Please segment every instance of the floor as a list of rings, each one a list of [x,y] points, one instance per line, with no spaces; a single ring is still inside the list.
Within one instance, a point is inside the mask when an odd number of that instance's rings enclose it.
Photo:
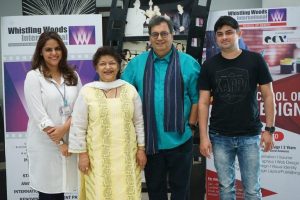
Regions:
[[[203,200],[205,199],[204,195],[205,191],[205,159],[199,155],[198,145],[196,143],[194,146],[194,162],[192,170],[191,183],[191,200]],[[4,200],[7,199],[6,188],[6,178],[5,157],[5,152],[4,135],[2,130],[0,133],[0,200]],[[148,200],[148,196],[146,192],[142,192],[142,200]],[[144,187],[143,191],[146,191],[145,186]],[[198,139],[197,139],[193,142],[198,141]]]
[[[147,193],[142,193],[142,200],[149,200]]]
[[[200,188],[204,188],[204,185],[201,185],[201,183],[197,183],[195,182],[199,182],[199,172],[197,175],[198,169],[196,168],[200,166],[194,166],[192,179],[191,192],[191,200],[204,200],[204,190],[198,189]],[[7,199],[6,192],[6,179],[5,166],[5,162],[0,162],[0,199],[3,200]],[[148,195],[146,192],[143,192],[142,195],[142,200],[149,200]]]
[[[5,161],[5,153],[4,148],[5,150],[4,142],[0,142],[0,199],[3,200],[7,199],[6,192],[6,178]]]
[[[194,163],[192,171],[191,188],[191,200],[204,200],[204,194],[205,190],[204,181],[204,174],[203,165],[202,163],[201,165],[199,161]],[[5,165],[4,158],[5,160],[4,149],[4,144],[2,143],[3,144],[0,143],[0,191],[0,199],[3,200],[7,199],[6,190],[6,176]],[[142,200],[149,200],[148,195],[146,192],[142,192]]]

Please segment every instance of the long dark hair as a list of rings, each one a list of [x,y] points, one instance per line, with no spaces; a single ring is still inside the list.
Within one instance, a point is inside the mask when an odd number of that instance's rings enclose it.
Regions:
[[[78,81],[78,77],[75,73],[74,69],[67,64],[67,56],[68,52],[66,47],[58,33],[53,31],[48,31],[50,32],[43,32],[40,36],[37,43],[32,59],[32,64],[31,69],[36,70],[34,69],[39,69],[46,79],[47,78],[51,78],[50,70],[49,69],[44,60],[43,56],[41,56],[42,52],[42,50],[48,40],[52,39],[57,41],[61,49],[62,53],[62,57],[59,63],[59,64],[58,68],[63,77],[65,81],[66,85],[73,85],[71,86],[77,85]]]

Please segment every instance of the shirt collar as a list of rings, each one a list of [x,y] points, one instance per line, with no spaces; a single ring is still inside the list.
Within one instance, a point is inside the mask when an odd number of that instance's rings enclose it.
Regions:
[[[153,50],[153,56],[155,61],[160,60],[164,60],[168,62],[169,63],[170,62],[170,58],[172,53],[172,48],[163,58],[159,58]]]

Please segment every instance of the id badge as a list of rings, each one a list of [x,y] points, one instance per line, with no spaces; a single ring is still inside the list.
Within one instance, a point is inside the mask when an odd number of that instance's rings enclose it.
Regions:
[[[68,105],[64,106],[61,106],[60,109],[60,114],[64,116],[70,116],[72,111],[71,112],[71,107]]]

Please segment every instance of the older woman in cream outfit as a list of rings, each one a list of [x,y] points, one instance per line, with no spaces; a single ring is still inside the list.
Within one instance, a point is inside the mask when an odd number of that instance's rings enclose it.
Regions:
[[[81,179],[80,200],[91,199],[103,199],[120,200],[124,199],[141,200],[141,171],[144,167],[146,163],[146,158],[144,145],[144,127],[141,100],[135,88],[128,83],[119,79],[120,73],[121,57],[111,47],[103,47],[98,49],[94,56],[93,61],[96,70],[101,80],[86,84],[82,89],[75,104],[72,116],[72,122],[69,140],[69,150],[70,152],[79,154],[79,168],[81,172]]]

